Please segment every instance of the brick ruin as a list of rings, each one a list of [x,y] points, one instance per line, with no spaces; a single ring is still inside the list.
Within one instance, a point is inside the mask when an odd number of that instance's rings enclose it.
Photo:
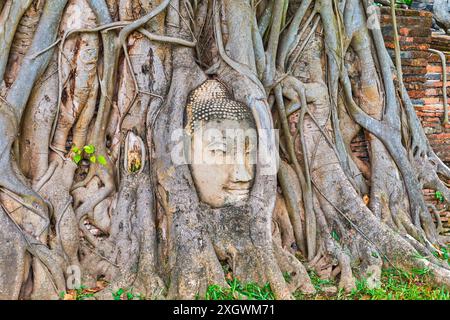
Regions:
[[[432,15],[429,11],[406,10],[397,9],[397,21],[401,53],[404,82],[433,149],[436,153],[445,163],[450,164],[450,124],[443,124],[444,115],[443,98],[443,81],[441,60],[437,54],[429,51],[431,49],[442,51],[447,59],[447,96],[450,97],[450,36],[436,34],[431,32],[432,20]],[[381,7],[380,12],[380,19],[382,31],[385,40],[385,44],[392,57],[394,56],[394,47],[392,21],[389,7]],[[450,234],[450,209],[440,203],[433,190],[424,190],[427,201],[441,211],[441,218],[446,234]],[[352,151],[363,160],[367,161],[368,157],[367,150],[367,143],[363,134],[356,136],[352,143]]]

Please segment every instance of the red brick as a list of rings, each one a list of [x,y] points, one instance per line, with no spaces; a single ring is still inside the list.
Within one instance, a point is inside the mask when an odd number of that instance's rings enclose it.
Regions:
[[[420,67],[412,66],[404,66],[402,69],[404,74],[407,75],[415,75],[413,76],[423,75],[427,74],[427,67],[425,66],[418,66]]]
[[[432,73],[442,73],[442,64],[436,65],[434,65],[428,64],[427,68],[427,72]],[[448,75],[449,74],[450,76],[450,65],[448,65],[446,69]]]
[[[428,87],[431,88],[431,87],[435,88],[436,87],[442,88],[442,84],[443,85],[442,81],[436,80],[427,80],[425,84],[427,88]],[[450,81],[448,81],[447,84],[447,86],[450,86]]]
[[[404,43],[400,43],[401,50],[422,50],[424,51],[429,49],[430,48],[430,44],[429,43],[417,44],[410,44],[406,43],[402,42]],[[394,43],[390,42],[386,42],[385,44],[387,48],[394,49],[395,47]]]

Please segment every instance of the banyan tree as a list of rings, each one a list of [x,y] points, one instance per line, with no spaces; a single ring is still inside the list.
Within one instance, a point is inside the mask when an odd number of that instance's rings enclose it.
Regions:
[[[104,279],[109,285],[95,296],[107,299],[118,288],[132,288],[149,298],[194,298],[203,295],[210,284],[227,286],[224,269],[243,282],[269,283],[277,299],[290,299],[295,291],[314,293],[308,270],[315,270],[322,278],[333,278],[347,293],[355,287],[355,280],[364,278],[371,287],[379,285],[382,267],[409,270],[427,268],[431,284],[450,288],[450,266],[435,256],[447,242],[435,210],[424,201],[423,188],[437,190],[450,202],[450,191],[445,183],[450,177],[450,170],[432,150],[403,83],[399,50],[393,58],[386,51],[375,4],[368,0],[5,0],[0,1],[0,299],[52,299],[75,285],[93,286],[97,279]],[[364,162],[351,152],[351,141],[361,133],[367,138],[369,162]],[[237,132],[236,139],[228,137],[230,131]]]

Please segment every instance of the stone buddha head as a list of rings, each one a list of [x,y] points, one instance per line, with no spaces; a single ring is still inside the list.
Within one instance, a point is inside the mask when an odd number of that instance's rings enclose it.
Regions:
[[[189,94],[185,115],[185,129],[189,138],[189,143],[185,148],[190,157],[190,167],[195,186],[200,200],[214,208],[218,208],[243,203],[248,199],[253,182],[255,173],[257,142],[256,126],[251,112],[247,106],[239,102],[233,100],[227,89],[221,82],[214,80],[208,80]]]

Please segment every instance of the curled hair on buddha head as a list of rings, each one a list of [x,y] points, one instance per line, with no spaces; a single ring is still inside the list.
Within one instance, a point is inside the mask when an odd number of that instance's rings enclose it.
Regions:
[[[191,136],[199,124],[212,120],[223,120],[227,119],[240,121],[245,120],[249,122],[254,127],[256,127],[254,119],[250,109],[244,104],[234,100],[225,85],[217,80],[207,80],[189,94],[185,111],[185,115],[184,119],[186,132]]]

